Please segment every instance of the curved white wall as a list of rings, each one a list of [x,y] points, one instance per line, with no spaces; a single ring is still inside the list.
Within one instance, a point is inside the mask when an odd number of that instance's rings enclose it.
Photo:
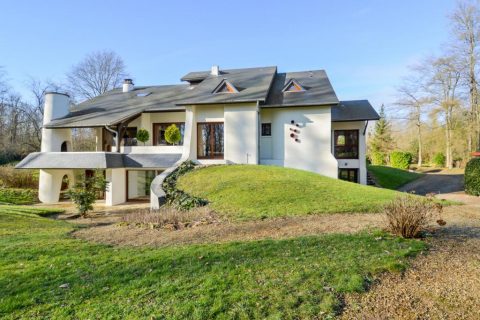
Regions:
[[[40,170],[39,181],[39,200],[44,203],[54,203],[59,201],[62,181],[63,176],[66,174],[73,180],[73,170]],[[68,95],[52,92],[45,94],[44,116],[43,121],[44,125],[48,123],[53,119],[59,118],[67,115],[69,111],[70,101]],[[71,129],[52,129],[42,128],[41,152],[60,152],[63,142],[67,142],[67,151],[71,151],[71,145],[72,141],[71,136]]]
[[[51,169],[47,170],[40,170],[39,181],[39,192],[38,196],[40,201],[43,203],[55,203],[59,201],[62,182],[64,176],[67,175],[69,179],[70,186],[75,183],[75,176],[73,170],[62,170]]]
[[[54,119],[61,118],[69,113],[70,99],[68,95],[53,92],[45,94],[45,99],[43,123],[45,125]],[[68,146],[71,146],[71,129],[50,129],[42,128],[42,133],[41,152],[60,152],[62,143],[66,141]]]

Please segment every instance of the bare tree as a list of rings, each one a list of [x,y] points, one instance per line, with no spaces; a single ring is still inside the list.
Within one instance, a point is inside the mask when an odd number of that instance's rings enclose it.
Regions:
[[[70,91],[74,93],[75,97],[82,99],[90,99],[106,92],[120,85],[122,80],[128,76],[125,65],[121,57],[112,51],[98,51],[87,55],[81,62],[74,66],[67,75],[67,79]]]
[[[415,74],[411,78],[404,79],[404,84],[398,88],[399,97],[395,105],[401,106],[403,110],[407,111],[406,119],[413,122],[416,128],[416,135],[418,151],[417,152],[418,164],[419,168],[423,163],[423,142],[422,131],[424,124],[423,119],[431,102],[431,99],[424,90],[426,88],[422,78]]]
[[[429,76],[428,89],[434,102],[437,107],[435,111],[443,116],[445,132],[445,146],[446,166],[451,169],[453,165],[452,132],[454,128],[454,112],[460,105],[460,100],[458,96],[458,88],[461,75],[461,69],[453,56],[446,56],[432,60],[426,71],[429,71]]]
[[[477,71],[478,51],[480,42],[480,9],[478,2],[466,1],[457,2],[457,7],[450,17],[454,39],[453,47],[454,53],[463,66],[464,71],[462,77],[468,89],[469,95],[469,124],[470,130],[468,130],[467,142],[469,151],[473,151],[480,146],[480,112],[478,104],[478,90]]]

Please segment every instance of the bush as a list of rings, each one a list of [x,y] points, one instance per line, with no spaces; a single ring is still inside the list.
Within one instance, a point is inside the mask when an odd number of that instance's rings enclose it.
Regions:
[[[464,175],[465,183],[465,189],[466,193],[471,195],[480,196],[480,158],[472,158],[467,164],[465,170],[465,177]]]
[[[395,151],[390,153],[390,166],[397,168],[406,170],[408,169],[413,157],[411,153],[407,152],[397,151]]]
[[[2,188],[0,188],[0,203],[13,204],[18,205],[22,205],[31,204],[37,202],[37,194],[36,190],[26,189]]]
[[[38,170],[17,170],[12,166],[0,166],[0,187],[9,188],[23,188],[34,189],[38,188]]]
[[[219,222],[219,220],[212,211],[206,208],[196,208],[187,212],[178,210],[172,207],[162,207],[159,211],[141,210],[123,216],[121,224],[131,226],[153,229],[182,230],[181,229],[196,227],[197,226],[211,224]]]
[[[149,132],[145,129],[140,129],[137,131],[136,138],[136,139],[144,144],[148,141],[150,137],[149,136]]]
[[[384,207],[384,213],[386,216],[386,224],[388,231],[396,235],[406,238],[411,238],[418,237],[422,231],[424,231],[435,215],[440,215],[442,209],[442,205],[433,201],[431,198],[417,198],[411,195],[403,195],[398,197]],[[444,221],[438,218],[437,222],[443,225]]]
[[[176,185],[178,177],[194,169],[195,165],[192,161],[185,161],[176,169],[166,177],[162,185],[162,187],[166,194],[166,200],[168,204],[180,210],[189,210],[195,207],[205,206],[208,202],[201,198],[192,196],[181,190],[177,189]]]
[[[86,217],[88,212],[89,211],[93,210],[93,204],[95,201],[99,192],[105,192],[107,188],[107,183],[100,171],[95,172],[93,176],[87,176],[84,174],[81,176],[80,181],[75,184],[75,186],[67,191],[67,195],[72,199],[82,217]]]
[[[167,128],[165,132],[165,140],[169,143],[174,145],[179,142],[180,142],[181,138],[181,133],[178,127],[174,124],[173,124],[168,127]]]
[[[442,168],[445,167],[446,158],[444,154],[442,153],[436,153],[432,159],[432,163],[434,166]]]
[[[370,160],[372,165],[385,165],[386,163],[385,159],[386,157],[385,153],[384,153],[376,151],[374,152],[372,152],[370,156]]]

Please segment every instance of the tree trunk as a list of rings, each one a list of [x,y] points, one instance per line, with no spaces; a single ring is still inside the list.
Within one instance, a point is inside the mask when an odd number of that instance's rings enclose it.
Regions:
[[[422,141],[421,128],[420,124],[417,124],[418,130],[418,167],[421,167],[422,165]]]

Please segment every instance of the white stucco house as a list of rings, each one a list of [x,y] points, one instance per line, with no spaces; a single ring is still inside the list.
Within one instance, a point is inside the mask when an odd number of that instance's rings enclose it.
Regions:
[[[278,73],[276,67],[268,67],[222,70],[216,65],[208,71],[192,72],[180,78],[185,84],[135,87],[130,79],[126,79],[122,88],[115,89],[95,98],[72,106],[68,95],[55,92],[46,93],[45,100],[41,152],[31,153],[16,168],[40,169],[39,200],[45,203],[58,202],[62,183],[65,177],[72,183],[80,170],[103,169],[110,186],[105,196],[106,205],[114,205],[138,199],[151,199],[152,207],[158,207],[162,192],[160,186],[163,177],[178,164],[189,159],[202,164],[260,164],[281,166],[306,170],[330,177],[367,184],[365,132],[369,121],[378,120],[379,116],[367,100],[339,101],[324,70]],[[96,135],[96,152],[71,152],[73,128],[94,128]],[[178,145],[169,145],[165,139],[165,128],[175,123],[180,129],[183,138]],[[136,132],[142,128],[150,132],[150,140],[144,144],[136,141]]]

